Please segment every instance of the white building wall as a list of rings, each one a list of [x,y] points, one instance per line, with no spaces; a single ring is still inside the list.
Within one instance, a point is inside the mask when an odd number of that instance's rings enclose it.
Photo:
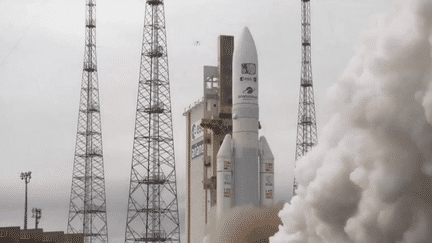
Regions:
[[[187,120],[187,150],[188,148],[187,163],[186,206],[186,238],[187,242],[201,242],[204,237],[205,225],[205,191],[203,188],[204,168],[203,144],[203,132],[198,130],[202,129],[196,125],[200,123],[200,122],[204,114],[205,102],[201,102],[186,113]]]

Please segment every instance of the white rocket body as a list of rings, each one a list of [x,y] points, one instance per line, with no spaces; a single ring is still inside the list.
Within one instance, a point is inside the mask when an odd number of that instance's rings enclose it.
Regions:
[[[234,206],[250,204],[256,207],[260,206],[258,174],[259,176],[258,155],[259,146],[258,139],[258,120],[259,116],[258,97],[258,59],[255,44],[249,29],[245,27],[241,36],[234,49],[232,70],[233,74],[232,78],[233,90],[232,94],[233,102],[232,112],[233,124],[234,160]]]
[[[234,49],[232,69],[232,88],[233,86],[232,95],[233,100],[232,113],[232,117],[233,127],[232,136],[226,135],[217,155],[217,213],[220,217],[229,207],[245,205],[251,205],[257,207],[261,205],[269,205],[273,204],[273,189],[274,185],[273,168],[273,156],[265,138],[258,139],[258,121],[259,117],[258,94],[258,60],[255,44],[249,29],[245,27],[241,36]],[[231,168],[227,165],[231,163]]]

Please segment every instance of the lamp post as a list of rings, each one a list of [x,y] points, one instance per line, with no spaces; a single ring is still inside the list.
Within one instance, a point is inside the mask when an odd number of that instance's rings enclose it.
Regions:
[[[31,177],[31,172],[24,172],[26,173],[21,173],[21,179],[25,181],[25,206],[24,223],[24,228],[26,231],[27,227],[27,185],[30,181]]]
[[[32,217],[35,218],[35,229],[38,229],[39,219],[40,221],[41,215],[41,209],[35,208],[33,208],[32,211],[33,214]]]

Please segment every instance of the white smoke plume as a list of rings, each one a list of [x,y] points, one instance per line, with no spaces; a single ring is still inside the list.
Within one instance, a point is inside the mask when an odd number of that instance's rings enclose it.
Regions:
[[[327,125],[317,147],[298,163],[295,172],[299,184],[298,195],[278,213],[283,223],[279,228],[279,232],[269,239],[271,243],[356,242],[360,243],[413,242],[432,242],[432,82],[431,73],[432,67],[431,50],[432,0],[405,0],[390,14],[376,18],[370,31],[366,32],[360,42],[359,49],[341,78],[328,92],[329,102],[334,110],[331,121]]]

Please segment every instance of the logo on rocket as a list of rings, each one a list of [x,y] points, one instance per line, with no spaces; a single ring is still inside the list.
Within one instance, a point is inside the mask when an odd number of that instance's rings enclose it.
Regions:
[[[231,175],[228,174],[224,176],[224,183],[229,185],[231,182]]]
[[[246,74],[255,75],[256,73],[256,65],[253,63],[242,63],[241,66],[241,72],[242,74]]]
[[[242,92],[247,94],[251,94],[255,91],[252,87],[248,87]]]

